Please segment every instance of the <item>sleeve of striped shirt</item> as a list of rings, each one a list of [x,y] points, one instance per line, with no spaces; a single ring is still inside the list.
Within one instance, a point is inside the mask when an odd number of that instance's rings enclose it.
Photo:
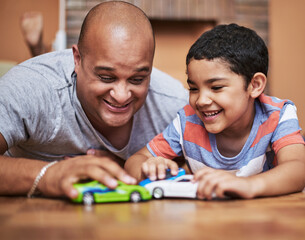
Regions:
[[[295,144],[304,144],[304,141],[302,136],[300,133],[301,129],[299,125],[296,109],[295,105],[288,103],[286,103],[281,112],[278,124],[275,130],[271,141],[272,143],[272,147],[276,153],[282,148],[288,145]]]
[[[167,128],[161,133],[152,139],[147,145],[148,150],[150,151],[153,156],[160,156],[168,159],[172,159],[176,157],[181,156],[183,155],[182,150],[182,148],[180,142],[181,135],[180,124],[180,119],[178,115]]]

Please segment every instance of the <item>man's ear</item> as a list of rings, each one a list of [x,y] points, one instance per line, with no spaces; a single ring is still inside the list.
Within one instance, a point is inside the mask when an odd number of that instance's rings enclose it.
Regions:
[[[75,68],[75,72],[78,73],[81,63],[81,56],[77,45],[73,44],[75,45],[72,45],[72,48],[74,60]]]
[[[256,98],[260,96],[263,92],[266,86],[267,80],[267,78],[264,73],[258,72],[256,73],[255,73],[248,87],[248,91],[250,92],[252,98]]]

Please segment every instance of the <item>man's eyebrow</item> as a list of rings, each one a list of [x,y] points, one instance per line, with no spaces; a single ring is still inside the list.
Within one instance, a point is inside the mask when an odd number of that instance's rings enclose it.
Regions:
[[[94,67],[94,70],[97,71],[105,70],[106,71],[115,71],[116,69],[111,67],[101,66],[98,66]],[[136,67],[135,72],[149,72],[150,70],[150,68],[148,67],[139,67],[141,68],[137,68]]]
[[[93,70],[98,71],[104,70],[109,71],[115,71],[115,68],[103,66],[97,66],[93,68],[95,69]]]
[[[150,68],[148,67],[142,67],[138,68],[134,71],[139,72],[149,72],[150,70]]]

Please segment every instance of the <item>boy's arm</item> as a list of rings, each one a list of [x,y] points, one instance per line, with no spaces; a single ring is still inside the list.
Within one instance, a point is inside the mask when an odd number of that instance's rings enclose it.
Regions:
[[[126,161],[124,167],[128,174],[129,174],[135,178],[136,178],[137,181],[140,181],[144,179],[145,177],[144,173],[142,171],[142,164],[148,159],[153,156],[148,150],[146,146],[144,147],[134,154]]]
[[[292,144],[284,147],[278,151],[277,156],[278,165],[274,168],[268,171],[253,177],[255,185],[255,196],[271,196],[291,193],[301,191],[305,188],[305,145],[301,144]]]
[[[272,169],[262,173],[248,177],[236,177],[235,175],[223,170],[219,170],[206,167],[196,172],[194,176],[194,181],[198,181],[197,197],[211,199],[213,195],[222,198],[227,195],[237,196],[248,199],[261,196],[273,196],[292,193],[304,190],[305,184],[305,146],[302,144],[292,144],[284,147],[278,151],[277,155],[278,165]]]

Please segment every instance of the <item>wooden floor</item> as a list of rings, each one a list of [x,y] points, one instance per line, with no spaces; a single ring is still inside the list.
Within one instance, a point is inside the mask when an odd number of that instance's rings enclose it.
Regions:
[[[207,201],[193,200],[169,199],[137,203],[123,203],[99,204],[89,207],[78,204],[74,204],[67,200],[38,198],[30,199],[23,197],[0,197],[0,239],[38,239],[42,240],[53,239],[112,239],[116,240],[125,239],[140,240],[153,239],[172,239],[176,240],[183,239],[225,239],[262,240],[266,239],[287,240],[292,239],[305,240],[305,193],[298,193],[280,197],[245,200]]]

